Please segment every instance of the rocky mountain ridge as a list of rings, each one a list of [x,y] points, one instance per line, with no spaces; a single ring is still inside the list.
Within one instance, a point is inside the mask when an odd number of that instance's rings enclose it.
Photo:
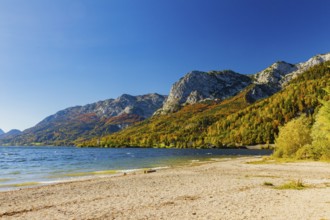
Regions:
[[[192,104],[196,103],[200,101],[209,99],[211,100],[218,99],[222,100],[232,96],[243,89],[251,83],[251,78],[247,76],[239,74],[230,70],[223,71],[213,71],[209,72],[193,71],[187,74],[172,86],[170,93],[164,105],[156,114],[164,114],[174,112],[178,110],[182,105],[187,104]]]
[[[240,74],[230,70],[222,71],[213,71],[209,72],[193,71],[187,74],[178,81],[174,83],[171,89],[167,100],[162,108],[155,113],[156,115],[161,114],[165,114],[174,112],[180,109],[183,105],[196,103],[201,101],[208,100],[225,99],[238,93],[248,86],[252,85],[248,94],[248,98],[251,102],[268,97],[279,91],[292,80],[309,68],[319,64],[330,60],[330,53],[315,56],[304,62],[296,64],[291,64],[283,61],[279,61],[274,63],[265,69],[255,74],[249,75]]]
[[[87,138],[93,136],[100,136],[120,130],[134,123],[145,119],[149,117],[158,109],[162,106],[167,96],[165,96],[154,93],[145,95],[135,96],[124,94],[116,99],[110,99],[82,106],[71,107],[60,111],[46,118],[35,126],[26,130],[21,134],[14,136],[1,139],[3,144],[11,143],[17,145],[23,145],[27,144],[36,145],[42,144],[47,145],[71,145],[78,138]]]
[[[99,118],[109,118],[126,114],[132,114],[137,115],[144,119],[149,117],[162,105],[166,98],[166,96],[161,95],[154,93],[150,94],[135,96],[124,94],[116,99],[108,99],[103,101],[99,101],[95,103],[89,104],[82,106],[77,106],[68,108],[60,111],[46,118],[35,126],[41,126],[48,123],[59,120],[64,120],[77,117],[83,115],[91,114]]]

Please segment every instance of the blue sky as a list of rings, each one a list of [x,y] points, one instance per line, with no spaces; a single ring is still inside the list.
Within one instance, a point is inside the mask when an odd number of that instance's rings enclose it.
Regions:
[[[86,104],[110,98],[115,98],[124,93],[135,95],[156,92],[162,94],[168,94],[172,84],[190,70],[215,70],[230,69],[245,74],[258,72],[278,60],[284,60],[293,63],[304,61],[317,54],[330,52],[330,1],[324,0],[307,1],[303,0],[148,0],[55,0],[0,0],[0,127],[6,131],[13,128],[24,129],[33,126],[47,116],[67,107]]]

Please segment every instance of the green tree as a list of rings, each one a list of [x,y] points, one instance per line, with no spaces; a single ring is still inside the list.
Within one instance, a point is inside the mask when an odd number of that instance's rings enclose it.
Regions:
[[[321,101],[323,105],[322,106],[316,116],[314,126],[313,124],[311,135],[313,139],[312,146],[313,147],[316,159],[325,159],[329,160],[330,158],[330,102],[329,100],[327,101]],[[330,88],[329,88],[325,90],[329,93],[327,94],[330,95]]]
[[[311,144],[312,140],[310,133],[310,120],[305,114],[299,117],[290,121],[284,126],[279,129],[279,135],[275,141],[275,146],[276,144],[274,155],[276,157],[283,157],[287,158],[296,156],[296,152],[304,146],[308,144]]]

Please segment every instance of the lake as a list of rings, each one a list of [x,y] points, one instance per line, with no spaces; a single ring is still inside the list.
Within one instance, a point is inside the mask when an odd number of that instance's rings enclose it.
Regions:
[[[226,149],[168,149],[146,148],[86,148],[64,147],[48,147],[0,147],[0,190],[7,190],[36,185],[60,182],[97,175],[113,175],[145,168],[161,168],[184,165],[195,162],[225,157],[250,156],[256,156],[269,155],[273,152],[269,150]]]

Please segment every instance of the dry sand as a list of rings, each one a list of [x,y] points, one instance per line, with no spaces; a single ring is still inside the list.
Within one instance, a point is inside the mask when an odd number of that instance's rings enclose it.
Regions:
[[[220,161],[201,165],[167,169],[148,174],[139,173],[113,177],[98,177],[88,180],[57,184],[6,192],[0,192],[0,219],[287,219],[330,219],[330,164],[313,162],[276,164],[246,164],[252,158],[239,158],[237,159],[227,159]],[[301,190],[280,190],[270,186],[265,186],[263,182],[269,182],[278,186],[288,181],[300,179],[311,187]]]

